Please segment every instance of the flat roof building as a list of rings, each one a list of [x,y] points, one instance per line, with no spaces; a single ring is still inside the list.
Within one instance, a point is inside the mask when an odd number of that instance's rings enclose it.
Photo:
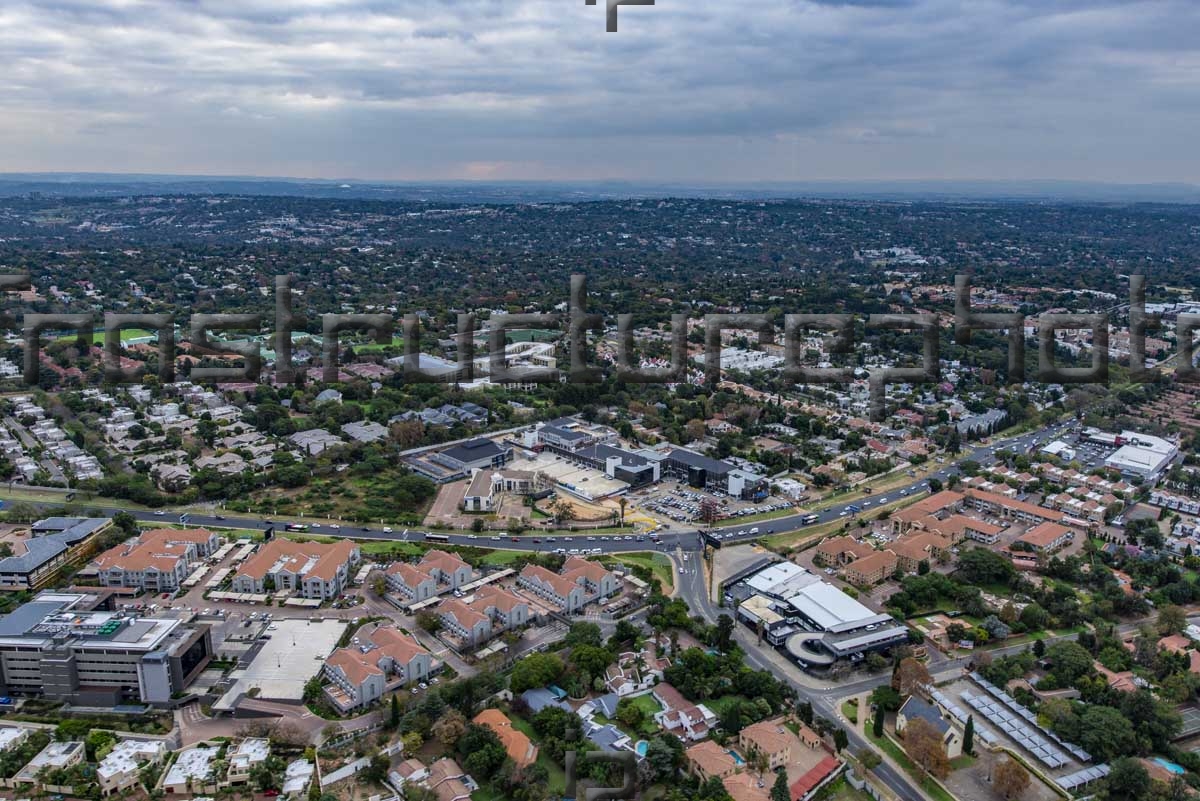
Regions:
[[[181,692],[209,661],[212,649],[208,625],[189,626],[177,619],[143,618],[118,612],[90,611],[87,604],[91,596],[67,593],[43,593],[0,619],[0,692],[6,695],[42,696],[81,705],[111,706],[130,701],[158,704],[168,704],[173,693]]]

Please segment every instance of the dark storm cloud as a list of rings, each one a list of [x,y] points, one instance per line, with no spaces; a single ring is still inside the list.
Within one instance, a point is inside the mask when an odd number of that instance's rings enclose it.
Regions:
[[[621,9],[621,32],[605,34],[602,7],[566,0],[41,0],[0,5],[0,142],[3,170],[119,170],[411,178],[462,177],[595,177],[712,180],[896,177],[1054,177],[1128,181],[1200,179],[1190,151],[1200,117],[1200,5],[1190,0],[758,0],[658,0],[656,7]]]

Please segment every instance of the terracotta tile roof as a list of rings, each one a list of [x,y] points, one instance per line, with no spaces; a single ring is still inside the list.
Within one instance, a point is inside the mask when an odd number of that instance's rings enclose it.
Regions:
[[[391,626],[380,626],[368,635],[369,639],[380,651],[401,664],[408,665],[416,656],[430,653],[415,638]]]
[[[1190,647],[1191,641],[1188,637],[1180,634],[1176,634],[1161,638],[1158,642],[1158,648],[1168,650],[1174,653],[1183,653]]]
[[[510,758],[520,767],[524,767],[534,762],[537,757],[538,750],[524,733],[514,728],[508,717],[498,709],[490,708],[482,711],[474,718],[472,722],[485,726],[495,732],[503,744]]]
[[[400,562],[389,567],[386,572],[388,575],[398,577],[407,587],[414,588],[427,581],[432,581],[436,586],[436,581],[427,573],[408,563]]]
[[[725,748],[710,740],[706,740],[698,744],[687,748],[685,752],[687,759],[698,767],[705,776],[718,776],[731,772],[736,769],[737,763]]]
[[[748,773],[738,773],[721,779],[725,789],[733,801],[770,801],[770,790],[773,784],[773,774],[768,773],[763,781],[763,786],[759,786],[759,777]]]
[[[438,613],[443,614],[449,614],[465,628],[472,629],[475,625],[488,619],[484,614],[472,608],[461,600],[456,598],[449,598],[442,601],[438,607]]]
[[[502,588],[490,585],[486,585],[477,591],[472,606],[482,609],[493,607],[506,614],[510,613],[515,607],[527,604],[524,600]]]
[[[562,571],[563,576],[572,580],[579,576],[583,576],[594,583],[599,584],[610,573],[603,566],[595,562],[575,556],[569,556],[564,563]]]
[[[469,564],[455,554],[436,549],[430,549],[424,556],[418,564],[418,568],[427,571],[434,568],[438,569],[450,575],[462,567],[470,568]]]
[[[1071,530],[1064,526],[1051,522],[1043,522],[1031,528],[1024,534],[1016,539],[1020,542],[1027,543],[1036,547],[1045,547],[1066,534],[1070,534]]]
[[[861,575],[867,575],[882,569],[885,574],[895,569],[897,562],[896,554],[890,550],[884,550],[874,552],[853,562],[846,566],[847,571],[857,572]]]
[[[153,569],[165,572],[175,571],[181,561],[186,561],[187,545],[154,540],[150,542],[137,541],[130,543],[123,543],[106,551],[95,559],[95,564],[100,570],[117,569],[127,571],[143,571]]]
[[[829,774],[838,769],[839,761],[831,756],[826,756],[816,765],[791,785],[790,790],[792,799],[803,798],[823,781]]]
[[[189,542],[197,544],[207,544],[214,535],[211,531],[201,528],[193,529],[148,529],[142,533],[141,538],[143,542],[159,540],[167,542]]]
[[[788,749],[802,745],[797,736],[783,724],[781,717],[773,720],[764,720],[746,727],[740,732],[740,738],[753,744],[761,752],[770,755],[781,753]]]
[[[550,586],[556,593],[563,597],[567,597],[578,585],[570,579],[559,575],[539,565],[527,565],[521,572],[521,576],[533,579]]]
[[[851,553],[857,558],[861,558],[873,552],[871,546],[857,541],[852,537],[846,535],[824,539],[817,547],[817,553],[831,555],[838,557],[844,553]]]
[[[326,580],[333,578],[340,567],[348,562],[357,547],[352,541],[342,540],[330,545],[314,542],[300,542],[279,538],[266,543],[258,552],[244,563],[236,575],[261,580],[279,563],[279,570],[299,575],[305,578],[314,577]]]
[[[662,702],[665,706],[667,710],[680,709],[690,705],[690,704],[674,686],[665,682],[661,682],[653,687],[653,692]]]
[[[327,665],[338,668],[353,685],[360,685],[372,675],[383,675],[383,672],[373,660],[356,648],[341,648],[334,651],[326,661]]]
[[[995,493],[969,488],[966,492],[967,497],[984,502],[993,504],[1003,508],[1041,518],[1045,520],[1056,521],[1063,519],[1065,514],[1033,504],[1021,501]]]

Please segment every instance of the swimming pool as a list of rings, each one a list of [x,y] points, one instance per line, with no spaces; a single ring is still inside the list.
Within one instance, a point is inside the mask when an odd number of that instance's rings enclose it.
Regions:
[[[1185,770],[1182,766],[1159,757],[1153,757],[1152,761],[1156,763],[1172,773],[1179,775],[1185,774]]]
[[[728,750],[727,752],[734,760],[736,764],[741,765],[745,764],[745,760],[743,758],[740,754],[733,750]]]
[[[642,757],[645,757],[648,747],[648,741],[643,740],[639,740],[635,745],[635,750],[638,755]]]

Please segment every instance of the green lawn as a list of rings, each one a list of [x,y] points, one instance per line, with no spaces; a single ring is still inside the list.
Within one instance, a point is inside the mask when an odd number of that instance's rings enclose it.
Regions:
[[[727,695],[717,698],[707,700],[703,702],[711,711],[719,717],[732,705],[739,702],[745,702],[749,700],[746,696],[740,695]]]
[[[623,564],[631,567],[638,566],[650,569],[655,577],[661,582],[663,591],[669,594],[674,586],[674,571],[673,564],[668,557],[660,553],[627,553],[606,557],[600,560],[604,564]]]
[[[858,720],[858,705],[850,702],[851,701],[847,701],[842,704],[841,709],[843,716],[852,723],[857,724]]]
[[[546,769],[548,777],[547,785],[551,796],[561,795],[566,789],[566,778],[564,769],[548,757],[544,749],[539,751],[537,763]],[[527,735],[532,741],[537,742],[538,737],[532,725],[524,719],[518,716],[509,714],[513,727]]]
[[[934,781],[930,779],[911,761],[898,744],[885,734],[885,736],[877,739],[868,728],[867,736],[871,742],[905,770],[934,801],[955,801],[954,797]]]
[[[662,710],[661,706],[651,693],[646,694],[635,697],[631,699],[631,703],[642,710],[646,716],[651,717]]]

